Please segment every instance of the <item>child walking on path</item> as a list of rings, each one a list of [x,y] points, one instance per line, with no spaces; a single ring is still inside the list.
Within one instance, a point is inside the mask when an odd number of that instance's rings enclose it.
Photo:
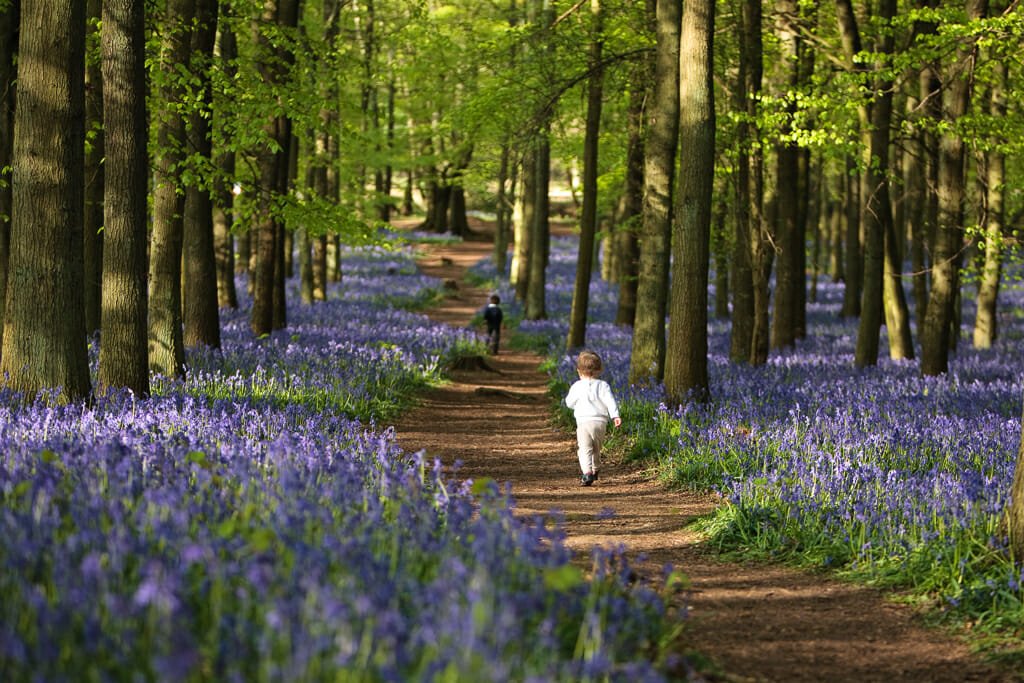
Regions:
[[[496,294],[491,295],[488,305],[484,309],[482,314],[486,324],[488,349],[491,355],[497,355],[500,339],[500,332],[503,322],[503,313],[500,307],[500,297]]]
[[[619,415],[618,408],[608,383],[598,379],[603,369],[603,364],[600,357],[592,351],[585,350],[580,352],[577,358],[577,369],[580,379],[572,385],[565,399],[565,404],[573,410],[577,426],[578,457],[581,470],[581,485],[590,487],[598,477],[599,459],[609,420],[617,427],[621,426],[622,421]]]

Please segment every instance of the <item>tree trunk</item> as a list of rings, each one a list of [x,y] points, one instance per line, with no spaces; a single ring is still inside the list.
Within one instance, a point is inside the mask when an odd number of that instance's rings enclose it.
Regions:
[[[541,131],[535,157],[535,185],[534,214],[531,229],[529,260],[529,274],[524,311],[524,317],[528,320],[540,320],[547,318],[546,305],[546,268],[548,259],[549,237],[549,220],[550,208],[549,195],[550,173],[550,128],[546,124]]]
[[[640,258],[630,371],[630,383],[661,380],[664,373],[666,346],[665,332],[674,183],[679,122],[679,59],[682,0],[657,0],[655,16],[655,31],[657,38],[653,83],[651,93],[645,154],[643,206],[640,242]]]
[[[15,56],[18,39],[19,1],[15,0],[0,10],[0,332],[4,325],[4,304],[6,300],[9,266],[12,195],[10,183],[10,172],[13,137],[16,75]]]
[[[586,328],[595,239],[597,228],[597,198],[598,154],[603,86],[603,72],[601,65],[603,44],[600,0],[591,0],[591,39],[588,63],[589,71],[588,94],[583,155],[583,199],[575,278],[567,342],[567,348],[571,350],[583,347],[586,342]]]
[[[939,218],[933,251],[932,282],[927,311],[921,336],[922,350],[921,371],[926,377],[947,373],[956,299],[959,287],[958,276],[959,256],[963,242],[963,225],[965,184],[964,177],[964,144],[952,124],[967,112],[970,96],[970,75],[973,71],[974,45],[958,49],[945,71],[943,94],[944,118],[949,124],[950,130],[942,135],[939,142],[940,154],[939,160],[938,201]],[[966,0],[968,19],[975,20],[983,16],[985,0]]]
[[[861,302],[863,279],[863,254],[861,240],[861,186],[856,160],[852,155],[848,155],[846,160],[844,212],[845,216],[845,282],[843,304],[840,315],[844,317],[858,317],[861,313]]]
[[[216,166],[218,170],[213,183],[213,232],[217,285],[217,302],[219,308],[238,309],[238,300],[234,277],[236,270],[235,241],[231,231],[234,220],[234,195],[233,180],[236,170],[236,154],[228,145],[216,152]],[[238,54],[236,35],[227,21],[220,21],[216,52],[219,61],[218,66],[228,79],[233,79],[237,72],[235,64]],[[230,17],[230,8],[224,7],[221,16],[226,19]],[[217,102],[214,106],[217,111],[222,106],[227,106],[227,102]],[[222,122],[215,117],[213,124],[218,127]],[[222,135],[229,137],[226,131]]]
[[[728,208],[725,201],[717,201],[713,217],[712,251],[715,264],[715,299],[714,303],[715,317],[724,320],[729,319],[729,261],[725,243],[726,221]]]
[[[640,86],[648,80],[649,69],[637,66],[634,70],[636,83],[631,92],[628,117],[629,133],[626,163],[626,180],[619,220],[619,230],[617,243],[617,271],[619,290],[615,324],[630,326],[634,324],[637,302],[639,258],[638,227],[642,220],[643,200],[644,147],[643,136],[643,114],[645,86]]]
[[[886,279],[899,278],[900,269],[898,259],[890,264],[885,252],[887,237],[890,248],[895,248],[895,235],[889,186],[890,158],[889,154],[893,96],[893,81],[891,77],[883,77],[876,80],[875,87],[876,99],[871,109],[870,146],[870,160],[865,174],[866,182],[864,189],[867,195],[864,199],[865,236],[864,247],[864,280],[860,320],[855,355],[856,367],[876,365],[878,360],[880,328],[882,321]],[[888,283],[889,289],[899,288],[899,293],[893,291],[894,303],[891,313],[886,309],[886,318],[896,326],[889,326],[890,352],[894,358],[906,357],[903,332],[910,333],[900,282]],[[897,9],[895,0],[882,0],[878,9],[878,18],[884,26],[890,25]],[[883,37],[875,51],[883,55],[892,55],[894,40],[892,33],[883,30]],[[901,315],[896,299],[902,301],[904,310]],[[887,264],[892,270],[886,271]]]
[[[767,363],[770,341],[769,307],[770,303],[769,283],[774,253],[768,223],[765,215],[764,160],[762,151],[759,146],[751,150],[747,158],[750,215],[749,240],[754,312],[752,333],[749,352],[750,364],[756,366]],[[749,95],[746,99],[746,115],[752,121],[758,120],[758,104],[763,82],[763,49],[762,8],[760,0],[745,0],[742,9],[745,38],[742,58],[746,66],[746,81]],[[761,131],[755,126],[751,132],[753,140],[758,140]]]
[[[102,127],[103,115],[103,83],[100,60],[87,58],[85,74],[85,104],[87,141],[85,163],[85,208],[83,237],[84,259],[84,278],[83,282],[86,330],[90,334],[100,329],[101,305],[101,286],[103,266],[103,243],[104,151],[105,132]],[[102,8],[102,0],[87,0],[87,45],[99,43],[99,24]]]
[[[209,189],[193,182],[186,189],[185,215],[183,229],[183,340],[186,347],[206,346],[212,348],[221,348],[218,302],[216,254],[215,255],[213,202]],[[189,151],[212,164],[212,145],[209,114],[212,103],[212,87],[208,70],[212,68],[218,16],[218,0],[196,0],[192,45],[192,59],[199,61],[199,101],[196,109],[190,116]]]
[[[74,401],[87,397],[91,390],[84,315],[83,280],[84,158],[85,137],[84,120],[85,3],[27,3],[21,10],[18,55],[18,94],[12,155],[12,213],[9,276],[0,364],[0,376],[8,387],[30,399],[42,391],[53,391],[57,401]]]
[[[147,257],[149,159],[147,154],[148,120],[146,105],[145,0],[105,0],[103,4],[102,58],[103,80],[109,87],[105,90],[104,117],[106,168],[104,226],[105,235],[98,390],[101,394],[109,388],[124,387],[141,396],[149,395]]]
[[[505,275],[508,265],[508,252],[511,230],[512,205],[514,200],[515,176],[514,170],[515,165],[510,162],[511,152],[508,144],[502,144],[500,168],[499,167],[496,219],[493,258],[496,269],[500,277]]]
[[[530,149],[524,154],[522,162],[522,185],[520,196],[518,216],[519,220],[515,221],[515,246],[513,255],[512,272],[516,300],[525,303],[528,289],[530,270],[529,271],[530,255],[533,247],[532,240],[534,216],[536,212],[537,186],[536,150]]]
[[[755,238],[751,228],[753,223],[751,205],[753,194],[751,167],[754,135],[750,128],[755,119],[749,115],[739,118],[736,131],[736,174],[734,212],[734,232],[732,244],[732,262],[730,270],[732,302],[730,344],[730,359],[735,362],[744,363],[750,362],[755,320],[753,256],[752,244]],[[735,85],[733,89],[733,105],[736,111],[748,114],[757,105],[750,101],[756,97],[752,80],[753,73],[759,68],[761,57],[751,54],[757,46],[754,40],[760,40],[760,0],[745,0],[738,18],[740,46]],[[757,18],[757,25],[753,26],[747,23]],[[756,12],[749,7],[756,2]]]
[[[1003,152],[997,149],[990,149],[984,153],[984,195],[986,209],[982,223],[984,231],[984,252],[982,269],[977,297],[977,310],[973,334],[973,344],[976,349],[989,349],[998,337],[997,303],[1001,277],[1004,215],[1004,191],[1006,160]],[[1007,117],[1006,88],[1008,81],[1008,71],[1005,63],[996,62],[994,66],[996,73],[996,80],[989,93],[989,112],[996,120],[1003,120]]]
[[[800,261],[797,251],[803,249],[798,228],[799,208],[799,150],[794,142],[782,142],[776,149],[777,172],[776,183],[776,229],[779,252],[771,335],[771,347],[775,349],[794,347],[797,334],[796,308],[799,294],[796,289],[804,287],[802,273],[797,272]],[[777,0],[776,30],[781,53],[780,60],[787,70],[783,87],[795,91],[799,84],[799,60],[800,44],[798,24],[799,14],[797,0]],[[796,101],[790,97],[786,105],[787,119],[796,115]],[[787,122],[783,128],[783,135],[789,132],[792,124]]]
[[[715,156],[715,120],[713,78],[713,43],[715,16],[715,0],[685,2],[681,27],[680,70],[680,147],[684,152],[679,171],[680,175],[676,207],[677,233],[673,239],[672,292],[665,376],[665,387],[669,402],[678,406],[689,398],[705,400],[709,397],[707,358],[707,301],[711,209]]]
[[[182,325],[181,284],[184,197],[179,191],[181,185],[180,174],[187,144],[185,119],[168,106],[159,111],[157,125],[157,148],[154,161],[154,197],[149,280],[149,360],[151,372],[170,377],[183,377],[185,370]],[[166,28],[160,59],[161,77],[159,102],[181,102],[186,96],[177,71],[179,65],[187,63],[191,47],[190,27],[194,14],[194,0],[169,0]]]

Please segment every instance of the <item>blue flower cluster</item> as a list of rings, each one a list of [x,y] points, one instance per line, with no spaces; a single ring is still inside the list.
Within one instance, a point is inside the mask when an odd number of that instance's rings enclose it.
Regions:
[[[560,526],[545,518],[517,519],[507,494],[488,481],[459,481],[437,463],[400,451],[391,432],[373,425],[406,395],[439,377],[448,360],[477,342],[470,332],[431,324],[425,317],[383,304],[386,292],[421,297],[421,288],[439,286],[415,274],[410,252],[347,254],[346,277],[326,302],[289,309],[289,328],[253,341],[244,310],[224,313],[223,351],[192,351],[186,381],[161,380],[153,397],[143,400],[122,392],[86,406],[24,405],[0,395],[0,681],[157,680],[161,681],[514,680],[665,680],[670,661],[659,655],[678,627],[660,587],[637,585],[619,553],[596,551],[585,571],[573,563]]]
[[[623,399],[634,455],[658,460],[663,477],[674,484],[718,491],[728,503],[709,527],[723,546],[854,571],[871,579],[914,587],[982,615],[1013,610],[1024,616],[1024,568],[1008,557],[1003,520],[1021,433],[1022,370],[1019,351],[1024,293],[1011,276],[1001,295],[1000,340],[991,350],[974,350],[962,341],[944,377],[921,377],[917,362],[882,359],[876,367],[856,369],[853,362],[857,322],[839,317],[843,286],[822,280],[817,285],[817,302],[807,305],[808,335],[793,349],[772,353],[766,366],[754,368],[729,362],[729,321],[709,320],[709,370],[712,402],[668,409],[663,387],[628,386],[631,331],[614,325],[615,289],[596,279],[592,284],[587,343],[605,358],[605,377]],[[550,297],[549,320],[526,322],[520,327],[558,341],[552,346],[559,381],[568,384],[574,377],[573,360],[563,350],[571,294],[573,241],[556,241],[549,282],[558,283],[559,295]],[[963,338],[969,339],[974,303],[964,297]],[[888,348],[884,332],[880,348]]]

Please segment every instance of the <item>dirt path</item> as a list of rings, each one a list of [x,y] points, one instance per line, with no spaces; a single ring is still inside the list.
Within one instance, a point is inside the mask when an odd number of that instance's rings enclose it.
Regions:
[[[667,562],[683,570],[692,582],[687,647],[711,659],[720,671],[712,680],[801,682],[930,681],[1024,681],[1024,677],[997,671],[979,662],[960,641],[917,624],[912,610],[886,601],[878,592],[779,567],[721,562],[702,550],[699,537],[683,528],[689,520],[712,510],[716,501],[706,496],[667,491],[632,467],[605,460],[599,481],[591,488],[579,487],[574,436],[551,426],[545,388],[547,377],[538,371],[539,356],[505,351],[487,360],[493,369],[455,370],[452,384],[429,393],[418,407],[396,423],[399,444],[408,450],[424,450],[448,464],[461,461],[461,476],[509,482],[521,513],[561,510],[565,517],[569,547],[584,553],[596,544],[625,544],[632,560],[646,553],[640,569],[656,573]],[[460,283],[450,298],[429,314],[436,320],[463,327],[486,301],[487,292],[474,289],[461,282],[466,268],[489,255],[490,243],[472,241],[435,248],[419,264],[425,273]]]

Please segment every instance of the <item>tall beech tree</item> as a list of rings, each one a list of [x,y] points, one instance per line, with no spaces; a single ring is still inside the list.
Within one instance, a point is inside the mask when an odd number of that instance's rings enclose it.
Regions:
[[[679,123],[679,96],[680,40],[682,0],[652,0],[656,41],[654,71],[650,92],[644,162],[644,181],[643,207],[639,241],[640,255],[631,360],[629,376],[632,383],[659,381],[663,378],[666,348],[665,327],[669,282],[672,216]]]
[[[213,150],[210,121],[212,100],[211,71],[213,67],[219,0],[195,0],[195,21],[192,34],[191,57],[196,78],[197,101],[189,117],[188,136],[188,150],[193,166],[199,170],[186,186],[183,227],[183,270],[182,275],[183,341],[186,347],[205,346],[212,348],[220,348],[220,323],[218,309],[217,273],[214,236],[214,216],[211,175]]]
[[[602,55],[602,20],[600,0],[590,0],[592,38],[588,62],[590,70],[587,105],[582,188],[583,196],[577,263],[570,317],[567,347],[573,349],[584,346],[586,337],[586,327],[597,224],[597,203],[598,149],[603,92],[602,85],[603,73],[601,65]]]
[[[182,325],[181,288],[184,194],[181,176],[187,146],[185,114],[177,106],[165,106],[154,112],[157,135],[157,147],[154,154],[153,224],[150,248],[149,279],[149,360],[151,372],[170,377],[184,376],[184,347]],[[179,73],[179,65],[188,63],[191,46],[191,27],[195,11],[195,0],[168,0],[162,30],[160,54],[158,91],[161,103],[181,103],[187,96],[186,86]]]
[[[715,21],[715,0],[684,3],[680,36],[680,148],[682,152],[675,214],[677,227],[672,242],[671,308],[665,374],[665,387],[670,402],[679,404],[690,398],[707,399],[709,395],[707,360],[708,341],[707,334],[708,275],[715,153],[715,119],[713,77],[713,45]]]
[[[962,253],[965,186],[964,164],[965,160],[964,141],[954,126],[967,113],[971,94],[971,76],[977,54],[975,39],[965,38],[943,66],[943,116],[947,126],[941,134],[939,143],[938,208],[938,222],[934,239],[931,287],[927,310],[921,335],[922,350],[921,371],[923,375],[937,375],[947,372],[954,315],[954,307],[960,284],[959,269]],[[965,15],[967,22],[980,19],[986,14],[987,0],[965,0]]]
[[[110,86],[104,90],[103,123],[106,145],[104,207],[105,245],[103,255],[101,335],[99,362],[98,391],[102,393],[111,388],[124,387],[143,397],[150,392],[147,323],[148,302],[147,283],[147,243],[148,221],[147,192],[149,173],[145,57],[145,0],[104,0],[101,45],[103,81]]]
[[[82,290],[83,272],[84,164],[85,134],[84,128],[85,2],[61,4],[27,3],[21,7],[18,52],[18,90],[12,154],[12,210],[9,275],[5,309],[0,375],[7,386],[31,398],[41,391],[54,391],[57,401],[75,401],[91,394]]]
[[[10,170],[13,136],[16,72],[15,56],[18,39],[19,5],[18,0],[13,0],[0,10],[0,331],[4,323],[4,302],[6,298],[10,244],[11,199]]]

